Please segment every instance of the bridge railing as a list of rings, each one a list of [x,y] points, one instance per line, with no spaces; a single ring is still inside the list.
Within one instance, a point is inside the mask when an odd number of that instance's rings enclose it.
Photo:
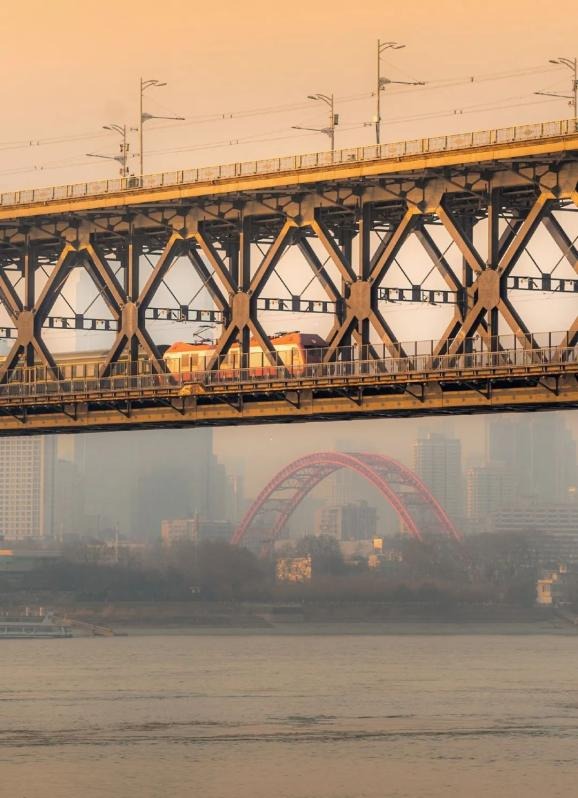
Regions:
[[[446,151],[455,151],[523,141],[557,138],[578,133],[578,119],[573,118],[553,121],[518,125],[501,128],[422,138],[382,144],[338,149],[334,151],[317,152],[157,173],[143,176],[91,181],[79,183],[0,193],[0,206],[15,206],[121,193],[138,189],[151,189],[199,183],[209,183],[253,175],[260,176],[271,175],[355,162],[359,163],[408,157]]]
[[[255,385],[287,381],[327,382],[338,379],[353,381],[372,377],[387,378],[415,379],[442,375],[455,376],[462,372],[472,374],[513,373],[521,369],[542,371],[547,365],[563,370],[569,366],[578,365],[578,350],[578,346],[525,349],[503,349],[499,351],[476,351],[439,355],[423,354],[355,359],[338,358],[329,362],[310,362],[303,364],[271,365],[253,366],[249,368],[224,368],[204,371],[189,377],[184,375],[183,383],[197,383],[202,386],[240,385],[250,383]]]
[[[309,350],[305,362],[300,358],[287,359],[278,365],[270,363],[264,355],[258,363],[241,366],[225,359],[214,369],[206,368],[207,364],[194,371],[185,366],[176,371],[167,371],[164,364],[144,360],[136,363],[118,362],[105,377],[98,361],[61,364],[57,369],[41,366],[19,368],[9,371],[0,385],[0,401],[33,399],[40,404],[44,399],[66,401],[66,397],[112,397],[135,394],[143,398],[148,396],[209,391],[221,388],[232,390],[254,387],[256,391],[278,384],[297,387],[304,384],[330,385],[332,381],[359,382],[377,379],[381,382],[401,382],[405,380],[458,379],[462,374],[469,377],[494,377],[532,373],[578,371],[578,343],[572,343],[561,334],[545,333],[545,337],[556,342],[531,348],[512,344],[512,336],[497,337],[494,350],[483,350],[478,339],[466,339],[459,354],[436,354],[432,342],[415,342],[403,345],[403,355],[389,352],[375,358],[375,352],[355,351],[355,347],[342,347],[331,362],[322,362],[322,350]]]

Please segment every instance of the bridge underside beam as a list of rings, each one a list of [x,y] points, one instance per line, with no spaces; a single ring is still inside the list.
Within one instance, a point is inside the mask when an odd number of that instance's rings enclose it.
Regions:
[[[0,436],[129,429],[303,422],[313,420],[339,420],[371,418],[417,417],[430,415],[463,414],[578,408],[578,378],[574,372],[531,377],[434,381],[382,386],[325,387],[319,390],[279,391],[218,395],[207,397],[183,397],[171,395],[146,397],[126,390],[115,395],[87,401],[83,398],[70,399],[64,404],[56,399],[51,403],[24,404],[16,399],[0,406]]]

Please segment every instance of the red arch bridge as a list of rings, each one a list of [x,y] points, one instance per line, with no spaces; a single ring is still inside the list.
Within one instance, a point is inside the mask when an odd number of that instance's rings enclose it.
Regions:
[[[408,534],[418,541],[433,535],[444,535],[456,541],[461,540],[461,536],[443,508],[420,479],[409,469],[394,459],[377,454],[363,453],[319,452],[296,460],[280,471],[263,489],[245,515],[232,538],[232,544],[270,542],[278,538],[292,514],[309,493],[322,481],[340,469],[347,469],[358,474],[377,488],[396,512]]]

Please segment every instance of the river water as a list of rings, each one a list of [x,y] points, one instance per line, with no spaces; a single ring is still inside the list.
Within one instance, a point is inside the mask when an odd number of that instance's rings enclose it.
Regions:
[[[41,641],[0,641],[0,798],[293,798],[526,798],[578,795],[578,636],[465,634],[296,635],[183,635]]]

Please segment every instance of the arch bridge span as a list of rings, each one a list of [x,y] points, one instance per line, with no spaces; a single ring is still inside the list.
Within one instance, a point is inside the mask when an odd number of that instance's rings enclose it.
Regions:
[[[265,538],[269,541],[277,540],[292,514],[311,491],[322,481],[340,469],[346,469],[358,474],[375,487],[394,509],[408,534],[415,539],[422,540],[430,535],[444,535],[456,541],[461,540],[461,536],[446,512],[421,480],[408,468],[394,459],[373,453],[318,452],[298,459],[281,470],[263,489],[249,509],[233,535],[232,544],[255,541]]]

